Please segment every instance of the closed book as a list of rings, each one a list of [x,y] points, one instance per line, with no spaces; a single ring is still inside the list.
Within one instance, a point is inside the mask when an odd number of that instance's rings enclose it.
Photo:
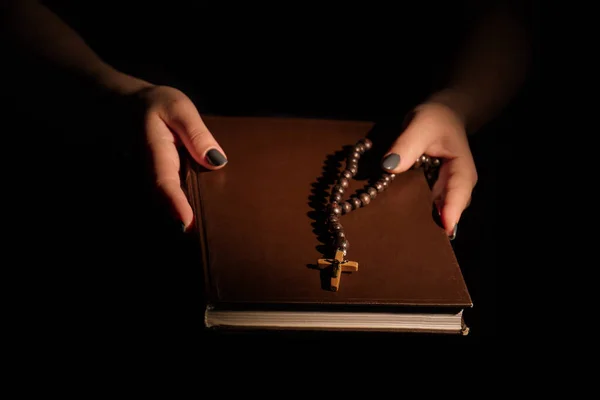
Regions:
[[[183,186],[194,211],[198,253],[197,267],[203,269],[205,302],[202,312],[205,326],[212,330],[332,330],[420,332],[462,334],[468,333],[463,316],[464,310],[473,305],[449,238],[435,219],[429,183],[422,169],[413,169],[396,175],[386,189],[376,195],[367,206],[361,207],[339,217],[349,244],[343,260],[357,263],[357,271],[341,273],[336,291],[331,289],[331,269],[319,267],[319,260],[331,260],[336,256],[327,222],[327,209],[332,190],[345,166],[349,150],[362,138],[369,137],[374,147],[361,156],[356,174],[344,192],[344,199],[358,193],[381,174],[380,160],[397,130],[377,136],[378,125],[373,122],[281,117],[237,117],[204,115],[204,121],[225,152],[229,163],[222,169],[209,171],[193,162],[188,164]]]

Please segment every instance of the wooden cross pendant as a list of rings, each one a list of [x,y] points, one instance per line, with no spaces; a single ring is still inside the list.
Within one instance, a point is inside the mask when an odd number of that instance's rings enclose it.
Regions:
[[[354,272],[358,271],[358,263],[354,261],[344,261],[343,256],[343,251],[337,249],[334,259],[318,259],[318,265],[320,269],[324,269],[331,266],[332,268],[332,272],[330,280],[330,289],[333,291],[337,291],[339,288],[341,276],[342,272]]]

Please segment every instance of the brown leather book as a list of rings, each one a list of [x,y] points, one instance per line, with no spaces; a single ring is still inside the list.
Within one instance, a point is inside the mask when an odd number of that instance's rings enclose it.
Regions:
[[[207,327],[213,329],[279,329],[431,332],[464,334],[468,331],[463,318],[464,309],[473,305],[449,239],[435,220],[430,189],[423,170],[417,169],[397,175],[386,190],[378,194],[369,204],[340,217],[349,245],[345,259],[358,263],[358,271],[342,273],[337,292],[331,288],[331,270],[318,268],[318,259],[331,259],[335,256],[328,237],[326,204],[344,166],[348,148],[354,146],[360,138],[369,137],[374,147],[361,157],[358,172],[345,192],[344,198],[365,187],[369,179],[381,175],[380,159],[399,130],[382,128],[372,122],[290,118],[234,117],[204,116],[205,123],[226,152],[228,164],[219,171],[207,171],[193,163],[188,165],[185,188],[195,213],[199,253],[198,268],[204,268],[206,302],[204,320]]]

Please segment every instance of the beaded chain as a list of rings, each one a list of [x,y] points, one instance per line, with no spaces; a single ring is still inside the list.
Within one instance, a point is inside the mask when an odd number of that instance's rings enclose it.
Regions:
[[[372,141],[366,137],[357,142],[355,146],[351,149],[347,157],[346,164],[346,169],[342,171],[341,176],[335,186],[333,186],[328,210],[329,214],[327,219],[329,226],[329,230],[333,238],[335,248],[341,250],[345,256],[349,247],[349,243],[345,235],[344,230],[339,217],[361,207],[365,207],[380,193],[386,190],[394,179],[396,174],[384,172],[379,179],[372,185],[365,187],[360,193],[352,195],[348,200],[341,202],[346,189],[350,185],[350,180],[358,173],[358,163],[361,155],[372,148]],[[429,180],[433,177],[434,169],[440,165],[440,159],[423,155],[413,164],[412,169],[423,167]]]
[[[328,212],[327,221],[332,242],[336,250],[334,259],[319,259],[318,266],[322,269],[332,267],[331,280],[331,290],[337,291],[339,287],[341,272],[350,272],[358,270],[358,263],[346,260],[349,244],[340,220],[341,216],[359,208],[367,206],[380,193],[386,190],[395,178],[395,174],[384,172],[374,184],[367,186],[358,193],[353,195],[347,200],[342,202],[345,190],[350,186],[350,180],[358,173],[358,163],[360,158],[364,153],[372,148],[372,141],[367,138],[361,138],[350,150],[346,160],[346,166],[337,182],[333,187],[327,211]],[[411,169],[423,168],[429,181],[435,178],[435,174],[441,163],[439,159],[423,155],[412,165]]]

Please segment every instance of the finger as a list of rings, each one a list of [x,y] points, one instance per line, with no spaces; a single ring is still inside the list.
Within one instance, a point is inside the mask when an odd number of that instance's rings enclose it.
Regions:
[[[432,194],[440,215],[444,229],[449,236],[454,236],[457,225],[464,211],[470,203],[471,195],[477,181],[477,174],[474,166],[468,157],[458,157],[444,163],[441,167],[438,178],[432,189]]]
[[[171,212],[176,219],[183,223],[185,230],[193,222],[193,211],[181,187],[180,176],[180,160],[175,143],[175,139],[174,135],[159,116],[154,115],[149,118],[146,128],[148,144],[149,148],[155,175],[155,183],[157,187],[162,193],[167,201]]]
[[[427,125],[422,123],[418,120],[413,120],[394,142],[388,151],[383,157],[381,165],[383,169],[391,173],[398,173],[403,172],[411,168],[417,160],[425,151],[430,145],[432,136],[429,132]]]
[[[226,154],[207,128],[193,103],[187,99],[174,102],[161,113],[161,117],[167,125],[170,128],[177,134],[193,158],[200,164],[209,169],[213,170],[221,168],[225,166],[227,162]]]

